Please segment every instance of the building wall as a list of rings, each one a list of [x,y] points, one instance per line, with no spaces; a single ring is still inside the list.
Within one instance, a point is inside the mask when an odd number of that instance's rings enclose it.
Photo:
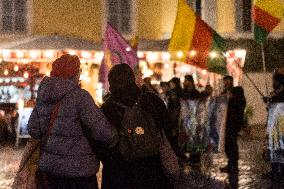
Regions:
[[[63,35],[78,37],[91,40],[97,41],[101,40],[102,32],[101,28],[103,15],[102,2],[101,0],[34,0],[33,3],[33,26],[32,28],[33,34],[52,34],[57,33]]]
[[[266,105],[264,104],[261,96],[253,86],[252,84],[244,74],[241,85],[243,86],[247,102],[247,106],[249,106],[253,107],[253,116],[251,120],[249,121],[250,125],[263,125],[266,123],[267,115]],[[267,82],[268,90],[268,92],[272,91],[272,74],[270,73],[265,74],[261,73],[248,73],[249,77],[253,80],[256,85],[264,95],[267,95],[265,84],[265,80]]]
[[[137,22],[138,26],[138,34],[139,38],[144,39],[151,39],[153,40],[162,38],[162,21],[161,16],[162,18],[162,12],[161,10],[163,2],[160,0],[138,0],[137,4],[138,12],[138,18]]]
[[[221,33],[231,33],[235,32],[235,17],[234,4],[234,0],[217,0],[217,25],[216,30]]]

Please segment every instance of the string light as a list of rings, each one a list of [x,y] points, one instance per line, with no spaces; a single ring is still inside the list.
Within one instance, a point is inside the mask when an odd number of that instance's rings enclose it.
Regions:
[[[143,58],[144,57],[144,53],[140,51],[138,51],[137,54],[138,58]]]
[[[70,50],[67,52],[71,55],[76,55],[76,51],[74,50]]]
[[[16,54],[17,58],[23,58],[24,56],[24,52],[20,51],[17,51]]]
[[[11,54],[10,50],[4,50],[2,51],[3,57],[4,58],[10,58]]]
[[[189,53],[189,56],[192,57],[196,56],[197,52],[195,50],[191,50]]]
[[[19,66],[17,65],[14,66],[14,70],[16,73],[19,69]]]
[[[25,79],[29,78],[29,73],[28,72],[24,72],[24,75],[23,75]]]
[[[38,57],[38,52],[36,51],[31,51],[30,53],[30,57],[33,59],[37,59]]]
[[[178,51],[180,52],[177,52],[177,56],[178,58],[182,58],[184,55],[182,51]]]
[[[54,58],[54,53],[55,55],[54,51],[50,50],[46,51],[44,53],[45,58],[50,59]]]
[[[170,53],[166,52],[165,51],[162,55],[163,60],[167,60],[165,61],[170,60],[171,56]]]
[[[127,47],[126,50],[127,52],[131,51],[131,47]]]
[[[4,71],[4,75],[6,76],[10,73],[9,72],[6,68]]]
[[[202,70],[202,74],[205,75],[206,75],[207,71],[206,70]]]
[[[152,52],[151,52],[147,54],[147,57],[148,61],[156,61],[158,59],[158,55],[156,53]]]
[[[50,71],[46,71],[46,76],[50,77],[48,76],[50,76]]]
[[[95,54],[95,58],[98,62],[102,61],[103,57],[104,57],[104,53],[103,52],[99,52]]]
[[[88,59],[92,56],[91,55],[89,52],[85,51],[84,50],[81,54],[82,58],[87,59]]]
[[[218,54],[214,51],[213,51],[209,53],[209,55],[213,60],[213,58],[217,58],[218,56]]]

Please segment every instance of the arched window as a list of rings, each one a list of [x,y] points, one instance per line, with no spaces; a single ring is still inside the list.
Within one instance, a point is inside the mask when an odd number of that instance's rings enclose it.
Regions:
[[[0,0],[0,16],[1,18],[0,23],[1,33],[19,33],[26,32],[27,28],[27,1],[25,0]]]
[[[133,33],[133,0],[106,0],[107,21],[108,22],[116,28],[123,34],[128,35],[132,33]]]

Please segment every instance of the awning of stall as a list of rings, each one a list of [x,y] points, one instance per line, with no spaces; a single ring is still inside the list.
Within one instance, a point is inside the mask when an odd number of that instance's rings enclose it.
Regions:
[[[44,50],[48,49],[59,50],[73,49],[80,50],[101,50],[102,48],[101,44],[91,41],[79,38],[63,36],[61,35],[53,34],[55,35],[49,35],[41,36],[39,35],[27,37],[20,40],[10,41],[5,43],[0,43],[0,48],[5,49],[29,50],[37,49]]]

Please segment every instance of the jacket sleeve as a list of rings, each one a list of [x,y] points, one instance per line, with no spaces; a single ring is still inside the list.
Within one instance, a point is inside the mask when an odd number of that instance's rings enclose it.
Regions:
[[[118,135],[116,129],[109,123],[107,119],[103,113],[97,106],[93,100],[90,94],[86,91],[84,91],[81,100],[79,112],[81,121],[81,124],[84,124],[91,132],[92,137],[96,140],[102,142],[109,144],[111,147],[115,145],[118,141]]]
[[[38,115],[37,108],[38,107],[35,107],[32,112],[28,122],[28,126],[27,126],[29,134],[32,138],[37,139],[41,139],[42,137],[40,127],[40,119]]]

